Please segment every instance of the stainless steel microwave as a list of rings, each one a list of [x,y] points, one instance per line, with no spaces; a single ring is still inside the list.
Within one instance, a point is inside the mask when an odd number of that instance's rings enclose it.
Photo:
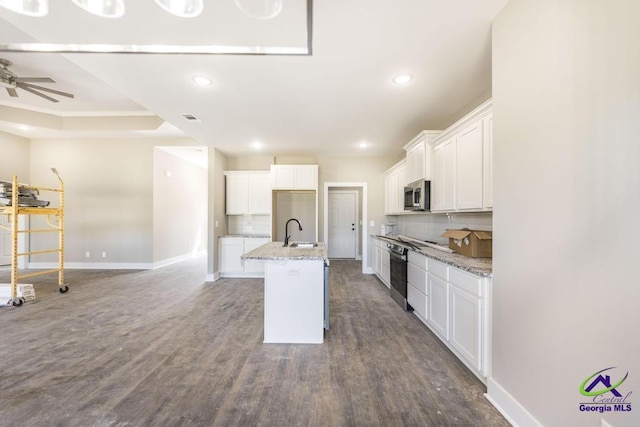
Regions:
[[[404,210],[425,211],[430,210],[430,181],[426,180],[419,180],[404,187]]]

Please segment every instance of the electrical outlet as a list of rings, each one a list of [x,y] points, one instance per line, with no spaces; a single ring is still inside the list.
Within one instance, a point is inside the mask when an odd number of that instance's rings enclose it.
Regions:
[[[370,227],[374,227],[375,226],[375,222],[376,221],[372,220],[370,222]]]
[[[87,251],[85,253],[85,258],[90,258],[90,253],[91,252]]]
[[[218,228],[219,224],[219,221],[217,220],[215,220],[215,228]]]
[[[106,251],[103,251],[102,254],[102,258],[106,258],[107,256],[107,255]]]

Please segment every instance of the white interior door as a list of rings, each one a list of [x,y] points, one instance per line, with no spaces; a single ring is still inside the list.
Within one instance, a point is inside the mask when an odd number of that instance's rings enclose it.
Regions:
[[[328,196],[329,224],[328,256],[331,258],[338,258],[355,259],[357,250],[357,205],[358,195],[357,191],[331,191]]]
[[[12,246],[11,231],[0,227],[0,240],[1,244],[0,251],[0,265],[6,265],[11,264],[11,250]],[[0,225],[7,227],[10,227],[10,223],[7,215],[0,215]]]

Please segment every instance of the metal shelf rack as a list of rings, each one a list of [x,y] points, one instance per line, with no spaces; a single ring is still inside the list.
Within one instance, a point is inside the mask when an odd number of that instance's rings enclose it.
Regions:
[[[3,228],[11,232],[12,245],[11,258],[11,298],[10,303],[17,307],[22,306],[24,299],[18,296],[18,281],[25,278],[58,272],[59,293],[64,293],[68,292],[68,286],[64,284],[64,184],[56,169],[52,167],[52,172],[56,175],[60,183],[59,188],[50,188],[19,184],[17,176],[13,175],[12,188],[12,201],[10,206],[0,206],[0,215],[7,215],[9,226],[0,225]],[[53,249],[19,252],[18,243],[18,236],[22,234],[32,234],[35,233],[58,233],[58,247]],[[41,207],[19,206],[18,188],[26,188],[32,190],[59,193],[59,207]],[[22,274],[19,274],[18,263],[18,257],[42,254],[58,253],[58,268],[50,269]],[[34,229],[19,229],[18,215],[42,215],[46,216],[48,228]]]

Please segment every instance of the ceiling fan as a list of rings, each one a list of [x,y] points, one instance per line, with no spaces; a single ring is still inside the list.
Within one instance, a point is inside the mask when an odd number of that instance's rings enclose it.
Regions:
[[[55,103],[60,101],[52,97],[41,92],[46,92],[71,98],[74,98],[74,95],[42,86],[33,84],[33,82],[42,83],[55,83],[55,81],[48,77],[19,77],[13,72],[9,68],[13,65],[11,61],[1,58],[0,59],[0,86],[5,87],[11,97],[18,97],[17,89],[19,88]]]

